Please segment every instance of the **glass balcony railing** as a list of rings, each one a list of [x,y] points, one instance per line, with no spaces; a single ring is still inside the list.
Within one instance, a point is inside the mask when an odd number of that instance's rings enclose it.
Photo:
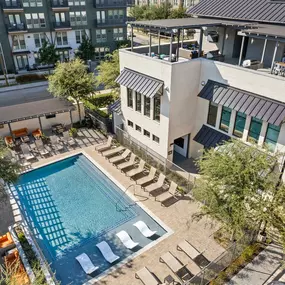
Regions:
[[[27,29],[26,24],[22,23],[18,23],[20,24],[8,24],[7,27],[7,31],[10,32],[25,31]]]
[[[2,9],[22,9],[23,7],[22,3],[20,2],[22,1],[3,1],[2,7],[4,8]]]

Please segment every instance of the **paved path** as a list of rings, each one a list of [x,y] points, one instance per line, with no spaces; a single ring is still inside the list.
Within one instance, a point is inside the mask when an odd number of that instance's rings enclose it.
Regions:
[[[232,278],[230,282],[226,283],[229,285],[263,285],[277,269],[280,265],[280,261],[282,260],[282,248],[273,244],[267,247],[267,248],[254,258],[254,260],[250,263],[236,275]]]

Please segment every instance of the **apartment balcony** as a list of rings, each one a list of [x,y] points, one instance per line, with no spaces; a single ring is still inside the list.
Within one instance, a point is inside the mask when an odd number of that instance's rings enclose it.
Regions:
[[[7,31],[10,35],[11,34],[26,33],[27,31],[27,27],[25,23],[21,23],[19,24],[12,24],[6,25]]]
[[[95,21],[95,27],[110,27],[115,26],[113,27],[120,26],[125,26],[128,19],[127,17],[123,17],[125,18],[115,19],[101,19],[100,21],[96,20]]]
[[[122,8],[127,7],[134,6],[135,3],[134,0],[94,0],[93,5],[94,3],[94,7],[98,9],[113,8]]]
[[[22,12],[24,11],[23,6],[21,2],[22,1],[11,1],[9,2],[3,1],[2,6],[4,14],[5,13],[18,12]]]
[[[72,29],[69,21],[64,21],[66,22],[54,22],[53,24],[54,28],[56,31],[65,30],[70,30]]]
[[[51,6],[53,11],[67,11],[69,10],[68,1],[66,0],[51,0]]]

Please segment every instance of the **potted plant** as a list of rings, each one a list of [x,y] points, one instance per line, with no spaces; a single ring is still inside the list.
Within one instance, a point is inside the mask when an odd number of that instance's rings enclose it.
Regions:
[[[78,130],[75,128],[71,128],[69,131],[70,136],[73,137],[77,137],[78,134]]]

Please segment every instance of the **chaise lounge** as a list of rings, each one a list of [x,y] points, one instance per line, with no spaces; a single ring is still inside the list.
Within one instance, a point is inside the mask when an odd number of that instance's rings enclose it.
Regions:
[[[116,235],[121,241],[125,246],[126,248],[131,249],[135,248],[139,243],[138,242],[134,242],[127,232],[123,230],[116,234]]]
[[[116,147],[112,149],[108,150],[104,152],[102,152],[102,155],[106,158],[112,157],[113,156],[125,150],[125,147],[121,146],[117,147]]]
[[[96,244],[96,246],[100,251],[105,259],[110,263],[112,263],[119,259],[120,257],[114,254],[112,250],[106,241],[99,242],[101,243]]]
[[[134,165],[135,165],[135,163],[136,155],[132,153],[130,157],[129,161],[127,161],[118,165],[117,166],[118,169],[122,171]]]
[[[142,186],[153,181],[155,177],[156,169],[153,167],[151,167],[151,168],[148,175],[145,177],[143,177],[137,180],[136,183],[137,184]]]
[[[147,186],[144,190],[150,194],[148,195],[151,195],[156,191],[162,188],[164,184],[165,179],[165,175],[161,173],[160,174],[156,183],[153,183]]]
[[[174,182],[172,181],[171,183],[168,191],[163,193],[160,195],[156,197],[155,196],[155,200],[161,202],[162,205],[165,201],[166,201],[171,198],[176,198],[177,200],[176,196],[177,190],[178,185]]]
[[[140,221],[139,221],[132,225],[134,226],[146,237],[148,238],[151,237],[156,234],[157,231],[153,231],[149,229],[149,227],[144,223],[146,222]]]
[[[114,157],[110,158],[109,162],[115,164],[120,162],[124,160],[128,157],[131,152],[129,149],[126,149],[122,154]]]
[[[132,178],[137,175],[143,172],[144,170],[145,162],[144,160],[140,160],[139,166],[138,167],[127,172],[126,175],[131,178]]]
[[[99,266],[95,266],[90,259],[86,253],[83,253],[76,257],[77,262],[78,261],[85,272],[86,274],[90,274],[99,269]]]
[[[99,151],[97,152],[102,152],[107,150],[111,148],[111,146],[113,138],[109,136],[107,142],[103,144],[101,144],[95,147],[95,150]]]
[[[148,285],[157,285],[161,284],[149,270],[147,267],[143,267],[143,268],[139,270],[139,271],[135,273],[135,278],[141,280],[143,284]]]

